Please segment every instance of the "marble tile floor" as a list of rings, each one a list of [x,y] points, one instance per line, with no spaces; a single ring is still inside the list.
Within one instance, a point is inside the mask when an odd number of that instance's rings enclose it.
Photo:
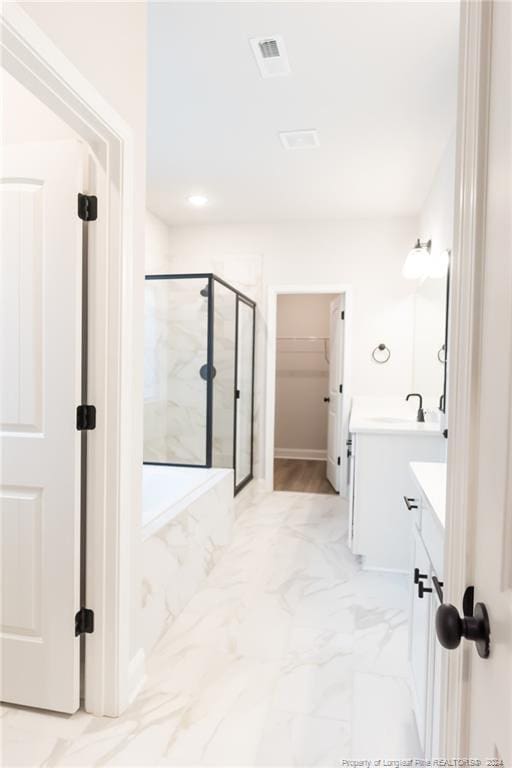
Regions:
[[[207,582],[164,635],[148,661],[146,686],[129,709],[118,719],[95,718],[81,711],[71,717],[7,706],[1,708],[2,766],[343,766],[342,760],[420,758],[414,722],[407,669],[406,585],[403,577],[363,572],[346,546],[347,514],[338,496],[297,493],[266,493],[253,483],[239,497],[234,539],[209,576]]]

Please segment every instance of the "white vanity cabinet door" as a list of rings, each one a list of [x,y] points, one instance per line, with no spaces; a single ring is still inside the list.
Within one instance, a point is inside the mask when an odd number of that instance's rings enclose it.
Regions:
[[[431,608],[430,629],[427,696],[427,735],[425,753],[425,758],[431,760],[443,757],[439,754],[441,722],[440,718],[441,708],[441,667],[444,659],[443,650],[437,639],[435,624],[436,613],[440,603],[434,591],[431,596]],[[431,575],[437,575],[433,569]],[[439,581],[443,581],[438,575]]]
[[[357,433],[355,469],[353,488],[353,536],[352,547],[354,554],[363,556],[363,569],[409,573],[413,524],[419,525],[417,511],[407,509],[403,499],[404,495],[415,498],[416,485],[411,475],[410,461],[434,461],[439,454],[440,442],[444,439],[438,435],[412,435],[377,433]]]
[[[431,611],[432,593],[425,593],[423,598],[418,597],[418,585],[413,583],[413,574],[411,574],[410,627],[409,648],[416,718],[421,747],[425,751],[427,736],[428,695],[427,697],[429,674],[429,651],[431,643]],[[413,538],[413,555],[412,568],[419,568],[420,574],[427,575],[424,580],[425,587],[429,587],[431,583],[431,567],[429,558],[418,530],[415,527]]]

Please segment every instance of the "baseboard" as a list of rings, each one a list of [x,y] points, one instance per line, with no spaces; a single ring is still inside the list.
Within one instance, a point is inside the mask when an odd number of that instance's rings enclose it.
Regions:
[[[275,458],[285,459],[320,460],[326,461],[327,457],[327,450],[304,449],[275,448],[274,453]]]

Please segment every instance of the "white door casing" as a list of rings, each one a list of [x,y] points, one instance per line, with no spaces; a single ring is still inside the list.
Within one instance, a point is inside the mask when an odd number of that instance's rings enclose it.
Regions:
[[[491,46],[491,73],[489,115],[482,302],[479,401],[479,437],[475,467],[477,474],[476,483],[473,580],[476,600],[484,603],[489,611],[491,630],[491,654],[488,660],[481,659],[473,648],[470,653],[470,701],[469,754],[486,759],[499,758],[508,766],[512,765],[512,450],[512,256],[510,251],[512,234],[512,125],[511,120],[512,98],[512,4],[495,2],[493,10]]]
[[[446,671],[443,682],[443,756],[503,761],[504,766],[512,765],[512,444],[512,261],[510,254],[512,191],[511,100],[511,47],[512,24],[510,3],[473,2],[462,3],[456,218],[448,386],[448,490],[445,577],[445,598],[462,612],[462,599],[466,586],[475,586],[475,601],[484,603],[490,615],[490,657],[481,659],[473,642],[463,640],[460,648],[446,653]]]
[[[1,249],[1,429],[1,520],[2,524],[1,645],[2,666],[1,699],[8,702],[66,712],[75,712],[79,705],[79,638],[75,637],[74,618],[79,606],[80,564],[80,434],[76,429],[76,408],[80,401],[81,363],[81,222],[77,215],[77,193],[82,189],[84,166],[84,147],[77,140],[3,147],[1,195],[2,236]]]
[[[343,328],[342,311],[344,304],[343,297],[341,295],[330,303],[329,364],[329,388],[328,421],[327,460],[326,472],[328,480],[336,491],[340,492],[341,465],[337,462],[343,460],[341,445],[342,440],[341,433],[343,406],[342,380],[344,351],[343,347],[344,335]]]

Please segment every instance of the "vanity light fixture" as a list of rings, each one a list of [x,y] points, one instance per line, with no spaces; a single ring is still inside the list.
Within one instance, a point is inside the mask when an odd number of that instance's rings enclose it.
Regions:
[[[434,252],[432,255],[428,276],[435,279],[440,279],[446,277],[449,264],[451,251],[447,249],[441,252]]]
[[[408,254],[402,270],[402,274],[405,279],[416,280],[424,278],[428,276],[430,272],[430,258],[432,242],[431,240],[422,243],[418,237],[414,248]]]
[[[202,195],[192,195],[188,197],[188,202],[192,205],[196,207],[201,207],[205,206],[208,202],[208,198],[206,196]]]

